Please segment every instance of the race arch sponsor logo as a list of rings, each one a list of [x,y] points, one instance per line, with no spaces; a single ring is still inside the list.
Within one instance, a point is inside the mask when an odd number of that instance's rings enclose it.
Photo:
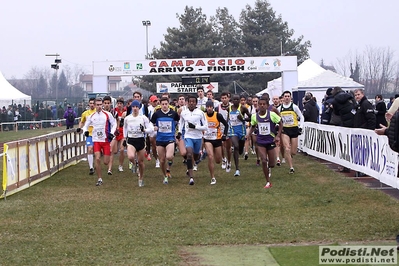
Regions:
[[[159,87],[159,91],[158,89],[159,93],[164,93],[168,92],[168,86],[164,84],[160,84]]]
[[[143,64],[141,63],[137,63],[136,66],[136,70],[143,70]]]
[[[253,64],[255,64],[255,61],[253,60],[250,61],[250,67],[249,65],[247,69],[250,70],[256,70],[259,68]]]
[[[125,62],[124,65],[124,69],[126,70],[130,70],[130,62]]]
[[[275,60],[274,58],[273,65],[275,67],[280,67],[281,65],[281,60],[277,58]]]
[[[114,72],[115,68],[113,65],[110,65],[109,68],[108,68],[110,72]]]

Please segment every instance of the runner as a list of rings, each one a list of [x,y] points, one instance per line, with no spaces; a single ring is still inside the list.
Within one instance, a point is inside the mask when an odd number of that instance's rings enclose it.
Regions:
[[[256,129],[255,129],[252,134],[249,134],[250,138],[252,154],[256,154],[256,165],[259,166],[260,164],[260,158],[257,149],[257,144],[256,140],[257,138],[257,134],[258,130]],[[259,100],[258,96],[254,95],[253,97],[252,95],[252,104],[250,110],[251,116],[252,118],[252,115],[257,113],[259,108]],[[250,126],[247,130],[247,135],[250,129],[251,131],[251,124]]]
[[[119,172],[123,172],[123,166],[125,155],[125,148],[122,144],[124,139],[123,134],[123,130],[124,120],[123,113],[126,112],[126,108],[124,105],[124,98],[121,97],[117,99],[117,105],[115,109],[118,115],[119,119],[119,133],[115,138],[116,142],[116,146],[115,144],[117,151],[119,148],[119,163],[118,170]],[[114,150],[114,149],[111,143],[111,149]]]
[[[95,103],[96,111],[92,115],[88,116],[84,126],[82,129],[86,137],[90,136],[89,135],[89,127],[92,126],[92,133],[93,147],[95,159],[95,167],[98,179],[96,185],[97,186],[101,186],[103,183],[101,169],[101,154],[103,154],[103,160],[105,165],[108,165],[110,160],[110,143],[115,136],[110,132],[115,132],[117,125],[115,120],[111,113],[107,112],[102,109],[103,103],[101,98],[96,98]]]
[[[303,123],[304,119],[300,110],[297,105],[291,102],[291,92],[286,90],[283,94],[283,103],[278,109],[280,113],[282,120],[283,126],[281,138],[282,143],[285,150],[284,152],[286,161],[289,165],[290,168],[289,173],[293,175],[295,171],[293,165],[293,156],[297,153],[298,143],[298,136],[301,132],[303,127]]]
[[[125,117],[124,122],[124,127],[123,132],[125,140],[124,141],[124,146],[127,146],[127,155],[130,162],[135,163],[137,158],[139,167],[138,168],[139,173],[138,178],[138,186],[143,188],[144,184],[143,181],[145,164],[144,166],[145,150],[145,133],[149,134],[154,131],[154,127],[149,121],[147,117],[139,114],[140,107],[140,103],[138,100],[134,100],[131,105],[132,109],[132,114]]]
[[[179,125],[179,131],[178,135],[181,136],[183,127],[185,130],[185,134],[184,138],[186,150],[187,162],[187,173],[190,178],[189,185],[194,185],[193,170],[193,162],[200,159],[200,152],[202,144],[203,131],[207,130],[208,124],[203,111],[197,108],[197,98],[194,96],[188,96],[188,109],[182,111],[180,118]]]
[[[227,137],[225,141],[222,141],[222,162],[221,167],[227,171],[225,172],[230,172],[231,170],[231,140]],[[228,120],[229,109],[230,107],[230,100],[229,93],[227,92],[222,92],[221,95],[221,101],[220,105],[214,110],[221,114],[226,121]],[[224,131],[224,125],[221,125],[221,131]]]
[[[245,123],[251,119],[251,116],[248,110],[245,106],[240,105],[240,99],[239,95],[234,94],[232,98],[233,103],[229,108],[229,120],[228,120],[230,128],[229,129],[229,137],[231,140],[232,145],[234,149],[233,154],[236,170],[234,176],[240,176],[239,163],[239,155],[242,155],[243,153],[245,142],[246,130]],[[245,115],[247,115],[247,119],[244,118]]]
[[[89,174],[92,175],[94,174],[94,170],[93,163],[94,162],[93,155],[93,147],[92,132],[93,128],[92,126],[88,128],[89,132],[89,136],[86,137],[87,154],[88,152],[87,158],[89,166]],[[81,128],[82,128],[87,120],[87,117],[91,115],[96,112],[95,103],[95,98],[90,98],[89,101],[89,109],[83,112],[81,116],[81,121],[80,119],[79,125],[76,131],[78,133],[82,132]]]
[[[161,99],[161,109],[155,112],[152,116],[151,121],[154,125],[154,130],[157,131],[156,142],[158,157],[160,161],[161,170],[163,174],[164,178],[163,183],[167,185],[171,176],[170,167],[167,172],[166,161],[172,161],[174,157],[175,141],[175,135],[176,125],[179,120],[179,117],[177,113],[169,108],[169,101],[166,97]]]
[[[211,185],[216,184],[216,179],[214,173],[214,159],[217,165],[222,161],[222,141],[225,140],[228,132],[228,125],[226,121],[221,114],[214,111],[214,103],[208,100],[206,104],[206,112],[205,117],[208,123],[208,127],[204,135],[204,143],[208,157],[208,167],[210,172],[211,178]],[[225,125],[224,126],[224,131],[222,135],[221,128],[221,124]]]
[[[160,162],[158,158],[157,150],[156,145],[156,138],[157,132],[155,131],[151,132],[153,133],[148,134],[149,140],[149,145],[152,150],[152,154],[156,162],[155,163],[155,168],[160,168]],[[152,116],[155,112],[155,108],[159,105],[159,100],[157,96],[156,95],[152,95],[149,99],[148,111],[149,113],[149,118],[150,120]],[[151,153],[149,151],[150,149],[147,152],[147,153]]]
[[[268,168],[273,168],[275,164],[276,160],[276,154],[274,150],[276,143],[280,142],[280,138],[282,127],[281,117],[274,112],[269,110],[269,97],[262,96],[259,100],[259,109],[258,113],[252,114],[251,119],[251,128],[247,136],[250,137],[253,132],[258,128],[258,133],[256,139],[258,152],[262,162],[262,168],[265,176],[266,182],[265,188],[270,188],[272,185],[270,179],[271,174]],[[280,125],[277,133],[276,131],[276,124]]]
[[[186,149],[184,141],[185,129],[183,128],[181,132],[182,134],[180,138],[181,139],[177,139],[177,142],[180,155],[183,157],[183,163],[186,163],[186,158],[187,160],[186,153]],[[186,101],[186,99],[184,95],[182,94],[178,96],[178,105],[179,107],[177,111],[178,114],[181,115],[182,111],[187,110]]]
[[[112,133],[116,136],[120,136],[119,127],[119,119],[117,111],[113,110],[111,106],[111,97],[106,95],[103,99],[103,109],[111,114],[114,118],[117,124],[117,126],[115,132],[110,132]],[[111,141],[111,149],[110,160],[108,166],[108,170],[107,175],[112,175],[113,155],[118,153],[118,149],[117,147],[118,141],[116,137]]]

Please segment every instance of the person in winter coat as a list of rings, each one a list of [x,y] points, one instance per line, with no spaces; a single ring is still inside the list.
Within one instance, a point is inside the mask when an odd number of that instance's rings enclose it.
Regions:
[[[375,96],[375,106],[376,124],[376,128],[381,128],[381,126],[379,125],[387,126],[387,121],[385,117],[386,112],[387,110],[386,105],[381,94]]]
[[[375,132],[379,135],[387,135],[388,139],[389,145],[393,151],[399,152],[399,137],[398,133],[399,129],[398,121],[399,117],[399,112],[396,112],[393,116],[391,120],[390,119],[389,127],[387,127],[383,125],[381,125],[381,127],[377,129],[375,129]]]
[[[333,113],[331,117],[330,124],[339,126],[348,127],[353,127],[354,123],[355,107],[355,101],[351,93],[347,93],[339,87],[335,87],[332,92],[334,99],[332,104],[333,108]],[[338,121],[334,120],[338,118]]]
[[[67,109],[62,117],[66,119],[66,129],[70,129],[74,127],[75,119],[77,117],[76,114],[73,109],[69,104],[67,108]]]
[[[304,117],[304,121],[307,122],[311,122],[318,123],[318,119],[319,113],[316,103],[313,99],[312,95],[310,93],[306,93],[304,98],[303,101],[304,107],[302,111]]]
[[[330,124],[331,116],[333,109],[332,105],[334,98],[332,95],[332,88],[328,88],[324,97],[322,101],[322,107],[321,120],[321,124]]]
[[[356,108],[356,113],[354,119],[354,127],[357,128],[361,128],[373,130],[376,128],[376,117],[373,106],[372,105],[368,100],[364,93],[363,89],[357,89],[354,91],[355,95],[355,99],[357,103]]]

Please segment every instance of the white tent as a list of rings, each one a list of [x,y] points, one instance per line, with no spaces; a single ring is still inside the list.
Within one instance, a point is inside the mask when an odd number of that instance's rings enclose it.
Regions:
[[[297,70],[298,74],[298,82],[304,81],[312,78],[326,71],[326,70],[310,59],[306,59],[301,65],[299,65]],[[282,77],[278,78],[268,82],[267,87],[266,89],[261,91],[256,94],[257,96],[261,96],[263,93],[267,93],[272,97],[276,95],[281,95],[282,91]]]
[[[12,104],[19,104],[23,105],[26,104],[31,105],[31,96],[25,94],[21,92],[9,83],[5,78],[1,72],[0,73],[0,109],[3,106],[7,107]]]
[[[305,90],[318,89],[322,89],[326,90],[327,88],[334,87],[338,86],[344,89],[364,88],[364,85],[361,84],[354,81],[352,78],[346,77],[329,70],[325,71],[309,79],[298,82],[298,86],[292,89],[295,90]]]
[[[316,97],[317,103],[320,104],[325,95],[327,89],[332,88],[338,86],[347,91],[356,89],[357,88],[364,88],[364,85],[356,82],[351,78],[343,76],[332,71],[327,70],[307,80],[302,81],[298,82],[297,86],[293,88],[294,101],[302,108],[302,99],[306,92],[311,92],[314,97]]]

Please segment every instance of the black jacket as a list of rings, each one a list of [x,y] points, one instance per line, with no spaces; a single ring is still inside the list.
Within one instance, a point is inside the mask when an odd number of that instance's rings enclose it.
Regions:
[[[341,120],[341,125],[339,126],[348,127],[353,127],[355,110],[354,112],[355,104],[355,102],[351,94],[350,94],[343,91],[337,93],[334,97],[333,104],[333,111],[335,115],[340,116]]]
[[[398,122],[399,118],[399,112],[396,112],[391,119],[389,127],[385,130],[385,135],[389,136],[388,137],[389,145],[393,151],[399,152],[399,138],[398,134],[399,130],[399,126]]]
[[[387,126],[387,122],[385,116],[387,109],[384,101],[380,101],[376,102],[375,110],[376,118],[376,128],[381,128],[380,125],[381,124],[385,126]]]
[[[354,120],[354,127],[357,128],[362,128],[367,129],[374,130],[376,125],[376,117],[374,111],[374,109],[372,105],[364,95],[363,97],[360,101],[356,106],[356,112]]]
[[[321,124],[329,124],[330,122],[331,116],[333,109],[331,105],[332,105],[334,98],[331,94],[330,96],[326,96],[322,101],[322,107],[321,120]]]
[[[307,122],[311,122],[318,123],[319,112],[315,102],[313,99],[310,99],[309,101],[305,103],[303,110],[304,121]]]

